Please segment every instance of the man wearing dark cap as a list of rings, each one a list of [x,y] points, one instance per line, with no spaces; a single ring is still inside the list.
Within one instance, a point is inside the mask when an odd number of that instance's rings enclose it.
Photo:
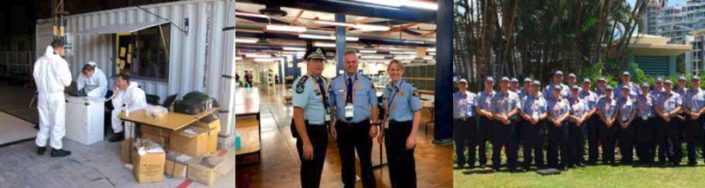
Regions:
[[[553,77],[551,81],[546,87],[544,90],[543,95],[544,95],[544,99],[548,101],[552,99],[553,88],[557,86],[561,86],[562,89],[560,94],[561,98],[566,99],[567,99],[569,94],[569,90],[566,85],[562,83],[563,79],[563,72],[559,70],[558,70],[554,72]]]
[[[532,82],[532,86],[527,90],[524,91],[529,93],[523,100],[520,115],[524,120],[520,128],[520,134],[522,145],[523,158],[524,160],[522,165],[524,169],[522,170],[529,170],[532,162],[532,158],[537,169],[544,169],[545,167],[544,163],[543,142],[545,131],[544,127],[546,116],[546,102],[543,97],[538,94],[538,90],[541,90],[540,83],[538,80]]]
[[[510,80],[506,77],[502,77],[499,86],[499,91],[492,100],[491,113],[494,120],[492,126],[494,130],[492,145],[492,167],[494,171],[499,171],[501,161],[500,154],[504,147],[507,160],[507,168],[512,172],[521,169],[517,169],[517,150],[518,148],[517,127],[516,123],[518,116],[520,101],[516,93],[509,91],[508,86]]]
[[[622,97],[621,92],[621,88],[626,85],[629,89],[629,94],[632,98],[636,98],[640,93],[640,89],[638,85],[630,81],[631,75],[628,71],[624,71],[622,74],[621,78],[621,82],[617,87],[620,91],[615,93],[615,97],[618,99]]]
[[[491,124],[493,117],[491,109],[492,104],[492,100],[497,93],[493,90],[494,81],[493,77],[487,77],[484,82],[483,87],[483,91],[478,93],[477,100],[477,105],[476,109],[479,120],[478,133],[477,139],[475,143],[478,145],[478,161],[481,168],[485,168],[487,162],[486,147],[486,142],[490,140],[493,130]]]
[[[321,75],[326,61],[325,52],[322,48],[309,48],[304,56],[306,60],[308,72],[294,81],[295,85],[292,97],[292,103],[294,110],[292,125],[292,135],[297,139],[296,144],[301,162],[300,177],[302,187],[319,187],[325,158],[328,141],[328,127],[331,115],[329,110],[327,80]]]
[[[636,137],[635,141],[637,154],[639,160],[637,165],[652,165],[654,157],[654,146],[653,141],[654,129],[655,119],[653,115],[653,107],[652,107],[654,103],[651,96],[649,92],[650,86],[648,83],[642,83],[641,88],[641,94],[637,97],[636,102],[636,106],[637,116],[634,120],[634,125],[636,129],[635,133]]]
[[[658,101],[654,106],[656,106],[655,111],[656,115],[660,118],[661,122],[660,130],[657,130],[656,138],[659,142],[659,164],[665,164],[665,157],[668,157],[671,164],[675,166],[679,165],[681,158],[680,136],[679,133],[676,118],[681,109],[682,101],[682,97],[677,93],[672,91],[672,84],[671,80],[665,80],[665,89]]]
[[[696,154],[696,148],[701,147],[702,143],[703,123],[705,120],[701,114],[705,111],[703,107],[705,104],[705,95],[699,87],[700,85],[700,78],[696,75],[692,75],[690,88],[687,90],[683,99],[683,113],[685,113],[685,126],[683,133],[684,138],[687,143],[688,166],[693,166],[697,165]]]

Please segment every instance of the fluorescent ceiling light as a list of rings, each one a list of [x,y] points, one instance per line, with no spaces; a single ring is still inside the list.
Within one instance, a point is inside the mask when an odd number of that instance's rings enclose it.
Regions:
[[[273,62],[282,60],[282,58],[255,58],[254,61],[257,62]]]
[[[360,53],[377,53],[377,51],[375,50],[359,50]]]
[[[348,27],[352,27],[353,25],[353,24],[341,22],[324,21],[320,20],[318,20],[314,21],[315,24],[324,25],[337,26]]]
[[[432,60],[435,59],[431,56],[426,56],[422,59],[427,60]]]
[[[428,49],[425,51],[430,52],[436,52],[436,48],[434,47],[430,48],[426,48]]]
[[[243,57],[238,57],[240,56],[236,57],[235,58],[236,61],[240,60],[241,62],[242,58]]]
[[[266,26],[266,30],[278,31],[293,32],[305,32],[307,28],[299,26],[279,25],[273,25],[271,24]]]
[[[402,3],[404,3],[404,1],[396,0],[356,0],[356,1],[369,3],[374,4],[383,5],[387,6],[398,7],[402,6]]]
[[[236,16],[251,17],[255,17],[260,18],[269,19],[269,16],[259,14],[255,14],[240,12],[236,12],[235,14]]]
[[[431,53],[429,53],[429,55],[434,56],[437,54],[434,52]]]
[[[260,39],[256,38],[250,38],[240,37],[235,39],[236,43],[258,43],[256,42]]]
[[[416,52],[406,51],[393,51],[389,53],[392,54],[396,54],[394,55],[401,54],[416,54]]]
[[[314,44],[313,45],[317,47],[336,47],[335,43],[330,43],[318,42],[314,42]]]
[[[385,59],[385,56],[381,55],[364,55],[360,57],[363,59]]]
[[[272,56],[268,54],[245,54],[246,57],[251,58],[271,58]]]
[[[299,38],[315,39],[324,40],[336,40],[336,37],[331,35],[321,35],[303,34],[299,34]],[[357,41],[360,39],[357,37],[346,37],[346,41]]]
[[[283,47],[283,50],[288,51],[306,51],[306,48],[296,47]]]
[[[355,24],[353,27],[360,30],[369,31],[386,31],[390,30],[390,27],[386,26],[377,25],[361,24]]]
[[[414,1],[405,1],[407,2],[403,3],[403,6],[415,8],[431,10],[436,10],[438,9],[438,5],[436,3],[425,1],[420,1],[416,0]]]

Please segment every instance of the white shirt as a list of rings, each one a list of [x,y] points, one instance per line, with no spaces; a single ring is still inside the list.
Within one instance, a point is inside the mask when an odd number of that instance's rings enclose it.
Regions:
[[[145,93],[142,89],[139,88],[137,82],[131,82],[126,90],[118,90],[116,97],[112,101],[113,106],[117,110],[121,110],[126,108],[129,111],[133,111],[141,109],[147,106],[146,98]]]
[[[87,77],[83,74],[79,74],[77,81],[77,86],[79,90],[86,88],[86,95],[90,97],[102,98],[106,95],[108,87],[108,83],[107,78],[103,71],[96,67],[91,77]]]
[[[62,93],[64,90],[64,88],[70,86],[72,79],[71,73],[69,69],[68,64],[65,60],[58,55],[55,55],[52,47],[48,46],[46,50],[45,55],[41,57],[36,61],[34,66],[33,75],[37,89],[39,94],[49,94]]]

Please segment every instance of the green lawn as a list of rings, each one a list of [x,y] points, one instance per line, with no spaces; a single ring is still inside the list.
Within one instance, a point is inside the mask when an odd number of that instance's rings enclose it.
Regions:
[[[604,165],[592,166],[570,169],[558,175],[544,176],[539,175],[533,171],[529,171],[521,173],[511,173],[504,171],[493,173],[487,168],[483,170],[479,169],[467,170],[466,169],[454,170],[453,175],[454,187],[536,187],[629,187],[633,188],[654,187],[662,188],[667,187],[705,187],[705,166],[702,161],[699,161],[699,165],[695,167],[688,167],[684,166],[676,167],[641,167],[621,166],[615,167]]]

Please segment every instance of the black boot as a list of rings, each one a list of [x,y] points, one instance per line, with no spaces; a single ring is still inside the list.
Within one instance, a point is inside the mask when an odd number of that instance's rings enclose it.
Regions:
[[[55,150],[57,149],[52,149],[51,153],[51,157],[64,157],[70,155],[71,153],[70,151],[61,149]]]
[[[46,147],[39,147],[38,145],[37,150],[37,154],[39,155],[43,155],[45,153],[46,149]]]
[[[117,132],[119,133],[114,133],[113,135],[109,140],[109,142],[118,142],[124,140],[124,136],[123,132]]]

